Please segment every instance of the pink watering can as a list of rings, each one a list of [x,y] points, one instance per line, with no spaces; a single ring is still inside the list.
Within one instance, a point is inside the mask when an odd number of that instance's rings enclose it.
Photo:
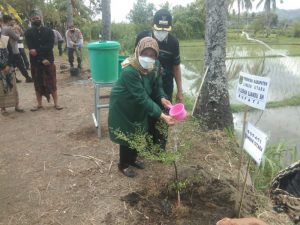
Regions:
[[[176,103],[178,104],[172,105],[170,107],[169,115],[171,116],[178,121],[181,121],[185,119],[187,115],[187,110],[186,112],[184,104],[180,103]]]

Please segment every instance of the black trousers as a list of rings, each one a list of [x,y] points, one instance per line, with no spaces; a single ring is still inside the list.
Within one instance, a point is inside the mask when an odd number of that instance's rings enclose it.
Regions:
[[[24,65],[25,65],[26,69],[29,69],[30,63],[29,65],[29,61],[24,48],[19,48],[19,50],[21,57],[22,60]]]
[[[63,42],[63,41],[58,41],[57,46],[58,44],[59,56],[62,56],[63,52],[62,46]]]
[[[136,150],[130,148],[130,147],[122,145],[120,145],[119,152],[120,156],[119,167],[121,169],[127,168],[129,165],[134,164],[137,158],[137,154],[138,155]]]
[[[73,66],[74,60],[74,52],[76,53],[77,57],[77,62],[80,67],[81,63],[81,49],[77,49],[77,50],[73,48],[68,48],[68,59],[71,66]]]
[[[27,70],[26,69],[23,61],[20,54],[13,54],[11,58],[12,62],[9,63],[14,67],[17,67],[20,71],[23,76],[27,79],[30,78],[30,77]]]

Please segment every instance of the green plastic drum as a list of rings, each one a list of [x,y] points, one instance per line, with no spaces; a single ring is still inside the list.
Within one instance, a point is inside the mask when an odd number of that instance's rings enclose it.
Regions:
[[[97,41],[99,42],[88,43],[87,47],[89,51],[89,56],[90,64],[91,68],[92,78],[95,83],[110,83],[115,82],[118,78],[119,71],[118,62],[119,64],[118,53],[120,48],[120,44],[118,42],[112,41]]]

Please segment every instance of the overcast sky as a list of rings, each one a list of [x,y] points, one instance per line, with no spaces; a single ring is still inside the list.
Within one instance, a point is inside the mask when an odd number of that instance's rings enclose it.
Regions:
[[[127,22],[126,16],[128,15],[129,11],[133,8],[133,4],[137,2],[137,0],[111,0],[111,9],[112,21],[117,22],[123,22],[121,21]],[[277,7],[277,8],[284,9],[296,9],[300,8],[300,0],[282,0],[285,2],[281,4],[279,0],[278,0]],[[185,6],[189,3],[194,2],[194,0],[169,0],[168,2],[170,3],[171,7],[172,7],[176,5],[181,5]],[[158,10],[160,5],[168,1],[163,0],[149,0],[146,2],[151,3],[153,3],[156,7]],[[256,3],[254,3],[254,11],[257,11],[255,7]],[[257,10],[262,10],[262,7],[259,9]]]

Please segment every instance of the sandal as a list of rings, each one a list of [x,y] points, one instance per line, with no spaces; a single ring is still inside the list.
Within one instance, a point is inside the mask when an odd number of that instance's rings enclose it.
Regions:
[[[57,110],[62,110],[64,108],[62,107],[57,105],[53,107]]]
[[[15,107],[15,111],[21,113],[25,112],[24,111],[23,109],[17,107],[16,109]]]
[[[44,107],[42,106],[37,106],[29,110],[33,112],[38,111],[44,109]]]
[[[1,110],[1,114],[4,116],[8,116],[10,114],[5,110]]]

